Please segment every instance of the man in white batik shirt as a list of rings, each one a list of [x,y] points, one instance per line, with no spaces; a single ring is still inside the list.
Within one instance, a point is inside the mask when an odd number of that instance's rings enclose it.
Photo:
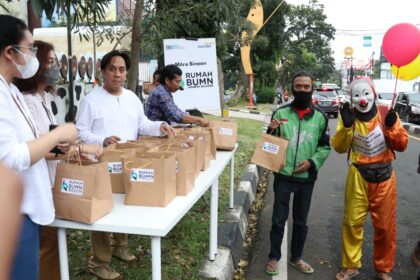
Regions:
[[[82,100],[77,117],[77,128],[81,142],[92,144],[99,144],[105,147],[111,144],[137,139],[139,135],[162,136],[175,133],[172,127],[165,122],[151,121],[145,116],[142,104],[138,97],[132,92],[122,87],[124,81],[130,66],[130,61],[128,53],[116,50],[110,52],[103,57],[101,61],[101,70],[104,81],[104,85],[95,89]],[[136,257],[128,252],[127,248],[128,240],[127,234],[114,233],[113,236],[115,243],[111,249],[111,240],[110,233],[93,231],[90,233],[93,255],[89,260],[89,267],[91,272],[101,279],[116,279],[120,278],[120,274],[109,267],[109,263],[113,255],[122,260],[128,262],[134,261]]]

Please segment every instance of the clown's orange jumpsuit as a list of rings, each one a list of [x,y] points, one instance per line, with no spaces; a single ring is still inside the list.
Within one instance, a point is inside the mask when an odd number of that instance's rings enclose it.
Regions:
[[[342,232],[343,245],[342,264],[343,268],[361,268],[363,233],[363,227],[368,211],[372,212],[371,217],[374,228],[374,265],[377,272],[389,273],[393,269],[396,250],[396,178],[394,170],[391,178],[380,183],[369,183],[362,177],[356,167],[352,164],[349,168],[345,192],[345,209]],[[341,116],[338,121],[336,134],[332,139],[332,145],[338,153],[347,153],[351,145],[350,162],[357,164],[382,163],[390,162],[395,158],[392,150],[403,151],[407,147],[408,136],[399,119],[390,129],[382,123],[379,112],[370,121],[364,122],[356,118],[353,127],[348,128],[344,127]]]

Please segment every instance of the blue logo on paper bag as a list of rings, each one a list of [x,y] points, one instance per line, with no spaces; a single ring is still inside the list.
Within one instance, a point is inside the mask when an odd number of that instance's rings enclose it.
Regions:
[[[271,143],[265,142],[262,147],[263,151],[273,154],[278,154],[279,148],[279,146]]]
[[[133,179],[135,182],[138,178],[138,176],[137,171],[136,173],[133,169],[130,176],[132,181]]]
[[[68,185],[66,181],[63,181],[62,185],[61,186],[61,190],[68,191]]]

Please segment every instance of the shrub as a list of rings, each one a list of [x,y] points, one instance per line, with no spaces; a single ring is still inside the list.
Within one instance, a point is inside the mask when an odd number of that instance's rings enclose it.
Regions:
[[[235,107],[239,106],[247,101],[244,98],[240,97],[236,97],[234,98],[233,98],[228,101],[227,101],[226,105],[229,107]]]
[[[268,87],[262,87],[258,89],[256,89],[257,103],[273,103],[276,95],[276,91],[274,88]]]

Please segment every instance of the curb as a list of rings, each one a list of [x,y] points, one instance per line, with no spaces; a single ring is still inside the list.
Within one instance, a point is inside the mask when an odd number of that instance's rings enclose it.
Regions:
[[[251,114],[262,115],[267,116],[271,116],[271,114],[267,113],[265,113],[257,111],[249,110],[233,109],[229,109],[229,111],[239,112]]]
[[[248,229],[248,214],[255,199],[257,187],[259,182],[261,171],[255,164],[248,164],[245,168],[234,195],[234,208],[226,210],[223,221],[218,225],[218,247],[217,256],[215,261],[205,260],[201,266],[199,272],[199,279],[206,280],[231,280],[244,251],[243,245]]]
[[[227,248],[223,248],[219,247],[217,251],[217,256],[213,262],[208,260],[204,262],[200,269],[199,274],[199,279],[210,279],[214,280],[219,279],[231,279],[233,274],[234,269],[233,264],[232,258],[230,254],[230,250]]]
[[[407,131],[409,133],[416,136],[420,136],[420,126],[418,125],[413,124],[409,123],[403,123],[403,126]]]

